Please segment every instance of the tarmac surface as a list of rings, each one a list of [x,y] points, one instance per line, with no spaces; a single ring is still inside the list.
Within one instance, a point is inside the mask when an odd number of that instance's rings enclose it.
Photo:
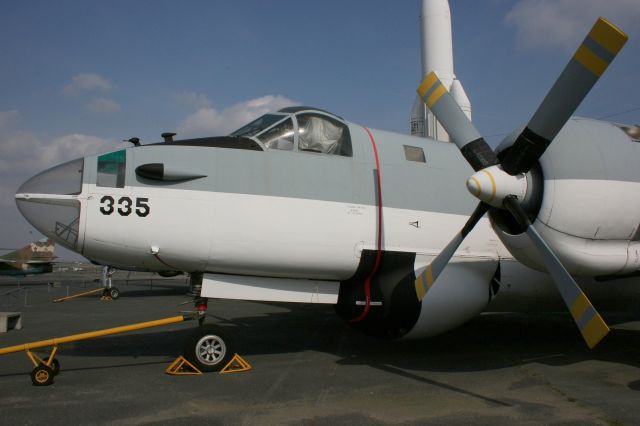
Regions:
[[[51,387],[33,387],[29,375],[33,366],[23,352],[0,357],[0,423],[9,425],[36,424],[165,424],[262,425],[269,424],[348,425],[359,424],[446,425],[486,424],[629,425],[640,424],[640,333],[630,314],[602,315],[611,323],[620,323],[595,350],[587,349],[568,314],[484,314],[457,330],[436,338],[412,342],[384,341],[363,336],[339,319],[331,306],[210,300],[207,322],[221,326],[234,340],[235,351],[253,366],[252,371],[221,375],[213,372],[200,376],[169,376],[163,371],[182,351],[183,341],[197,323],[189,322],[62,345],[57,356],[62,370]],[[0,334],[0,347],[173,316],[189,308],[185,277],[163,279],[147,274],[116,273],[114,285],[121,289],[120,299],[106,302],[94,294],[63,303],[52,303],[53,298],[97,287],[98,270],[48,274],[27,279],[16,292],[16,280],[0,278],[0,311],[22,311],[23,329]]]

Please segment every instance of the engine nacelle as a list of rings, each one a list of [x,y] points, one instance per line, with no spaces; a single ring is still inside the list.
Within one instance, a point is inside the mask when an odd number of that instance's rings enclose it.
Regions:
[[[384,252],[378,271],[371,281],[371,302],[369,313],[360,321],[355,320],[362,314],[365,302],[363,287],[366,276],[371,270],[376,253],[365,249],[362,254],[363,258],[358,273],[348,281],[341,283],[339,296],[336,310],[343,319],[367,334],[389,338],[403,338],[412,339],[437,335],[461,325],[477,315],[486,307],[498,290],[498,258],[459,257],[453,258],[439,277],[437,281],[427,292],[422,301],[418,300],[415,288],[416,271],[426,266],[433,260],[433,256],[425,256],[408,253]]]
[[[532,190],[539,194],[537,205],[529,209],[536,228],[570,273],[581,276],[593,276],[629,273],[638,270],[640,266],[640,143],[625,129],[611,123],[579,118],[571,118],[538,162],[541,178]],[[500,213],[490,215],[494,229],[504,244],[517,259],[528,266],[540,270],[545,270],[537,251],[526,235],[515,232],[506,225]],[[499,151],[512,145],[514,137],[510,136],[500,145]]]

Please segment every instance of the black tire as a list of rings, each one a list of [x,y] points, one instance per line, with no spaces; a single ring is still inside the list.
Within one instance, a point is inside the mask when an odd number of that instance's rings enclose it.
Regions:
[[[232,342],[220,328],[212,325],[205,325],[196,328],[192,334],[186,340],[184,346],[184,357],[201,371],[206,372],[213,372],[221,370],[227,364],[234,354]]]
[[[55,357],[52,361],[51,366],[54,376],[57,376],[60,372],[60,364],[59,362]]]
[[[119,298],[119,294],[120,294],[118,289],[114,287],[113,287],[109,289],[108,290],[107,295],[113,299],[115,299],[114,300]]]
[[[40,364],[32,370],[31,375],[32,384],[35,386],[47,386],[53,384],[54,373],[52,369],[43,364]]]

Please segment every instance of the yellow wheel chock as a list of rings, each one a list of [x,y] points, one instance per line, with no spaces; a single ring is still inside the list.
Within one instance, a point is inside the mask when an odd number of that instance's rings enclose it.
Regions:
[[[178,356],[165,370],[165,373],[171,375],[202,375],[203,373],[195,366],[182,356]],[[252,369],[252,366],[237,354],[236,353],[219,373],[222,374],[247,371]]]
[[[55,357],[59,345],[79,341],[154,327],[181,322],[192,318],[181,315],[163,319],[139,323],[78,334],[23,344],[4,348],[0,348],[0,355],[24,351],[35,367],[31,374],[33,384],[37,386],[45,386],[53,383],[53,377],[59,373],[60,369],[59,363]],[[31,350],[47,347],[52,347],[50,354],[46,358],[41,358]]]
[[[236,353],[231,359],[219,373],[219,374],[223,374],[239,372],[248,371],[252,369],[252,366],[246,361]]]
[[[196,367],[182,356],[179,356],[166,368],[165,373],[171,375],[202,375],[203,373]]]

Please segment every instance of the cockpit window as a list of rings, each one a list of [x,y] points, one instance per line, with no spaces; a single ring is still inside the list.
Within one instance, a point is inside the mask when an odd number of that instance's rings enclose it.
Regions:
[[[267,130],[256,137],[269,149],[293,150],[294,144],[294,131],[293,120],[290,118]]]
[[[281,120],[285,118],[285,115],[269,114],[265,114],[257,119],[235,131],[228,136],[239,137],[244,137],[248,138],[256,135],[270,126]]]
[[[266,114],[230,134],[231,137],[242,137],[260,141],[268,149],[275,150],[302,151],[350,157],[352,156],[352,146],[348,126],[339,120],[320,112],[311,111],[301,112],[292,116],[298,110],[289,108],[286,114]]]
[[[309,113],[297,115],[298,127],[298,149],[302,151],[309,151],[335,155],[352,156],[352,152],[350,136],[346,125],[338,121],[323,115]]]
[[[126,151],[124,150],[117,151],[105,154],[98,157],[97,166],[97,180],[96,185],[100,187],[124,188],[125,181],[126,159]]]

